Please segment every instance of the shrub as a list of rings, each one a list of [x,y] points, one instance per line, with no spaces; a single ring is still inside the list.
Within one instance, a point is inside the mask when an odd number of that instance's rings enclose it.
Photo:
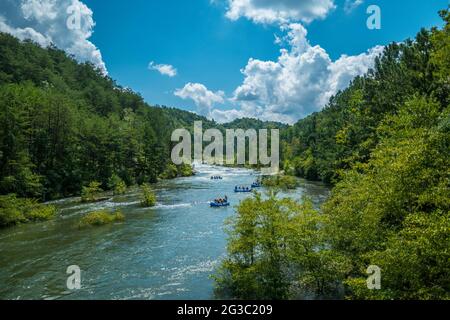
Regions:
[[[116,222],[120,222],[125,220],[125,217],[121,211],[118,211],[114,213],[111,213],[105,210],[101,211],[95,211],[88,214],[83,217],[79,223],[79,228],[82,228],[92,226],[101,226],[112,223]]]
[[[126,183],[117,175],[115,174],[109,179],[108,186],[109,188],[113,190],[113,194],[116,195],[122,195],[126,193],[127,187]]]
[[[167,166],[163,173],[162,173],[160,177],[163,179],[173,179],[177,177],[178,175],[178,168],[173,164],[171,163],[167,165]]]
[[[34,207],[29,208],[29,210],[25,212],[25,216],[28,221],[46,221],[51,219],[55,216],[56,212],[56,208],[53,206],[37,204],[36,204],[32,206]]]
[[[194,171],[191,165],[185,164],[181,164],[183,165],[178,166],[178,174],[183,177],[189,177],[194,175]]]
[[[297,180],[295,177],[286,175],[278,175],[276,176],[264,177],[262,181],[263,186],[271,188],[292,189],[293,189],[297,188],[298,184]]]
[[[5,227],[15,225],[26,221],[25,217],[23,213],[18,207],[15,203],[9,203],[9,200],[5,199],[6,198],[10,196],[2,196],[0,202],[0,227]]]
[[[194,171],[192,166],[188,164],[183,163],[183,164],[177,166],[172,163],[171,163],[169,164],[168,164],[165,170],[160,176],[161,179],[174,179],[178,177],[187,177],[192,176],[194,175]]]
[[[145,207],[152,207],[156,205],[156,196],[154,192],[148,184],[143,184],[141,188],[141,194],[142,192],[141,199],[141,205]]]
[[[84,186],[82,189],[81,196],[81,201],[84,202],[92,202],[96,201],[96,197],[97,197],[99,193],[103,191],[100,187],[101,185],[102,184],[96,181],[92,181],[88,186]]]
[[[213,278],[216,282],[215,293],[217,298],[265,300],[294,298],[303,294],[312,294],[321,295],[334,293],[336,289],[333,281],[336,277],[343,279],[351,267],[351,263],[343,256],[326,249],[322,241],[322,235],[320,227],[323,223],[324,219],[320,212],[314,209],[313,204],[309,199],[305,198],[300,203],[288,198],[282,199],[277,198],[276,193],[271,193],[269,199],[263,199],[260,194],[255,193],[254,197],[242,200],[237,208],[237,214],[229,219],[227,225],[228,241],[227,256],[222,262]]]
[[[35,221],[44,221],[52,219],[56,213],[56,208],[52,206],[40,204],[35,200],[30,199],[18,198],[14,195],[8,195],[6,196],[0,196],[0,227],[5,227]]]

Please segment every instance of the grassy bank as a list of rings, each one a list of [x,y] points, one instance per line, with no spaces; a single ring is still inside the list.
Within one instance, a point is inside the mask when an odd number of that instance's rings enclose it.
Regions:
[[[18,198],[12,194],[13,195],[0,196],[0,228],[3,228],[18,225],[24,223],[43,221],[49,220],[55,217],[56,213],[56,209],[54,206],[41,204],[34,200],[30,199]]]

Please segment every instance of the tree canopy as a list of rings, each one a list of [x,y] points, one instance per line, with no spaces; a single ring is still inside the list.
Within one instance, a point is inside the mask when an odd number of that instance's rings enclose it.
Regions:
[[[450,111],[449,107],[450,73],[450,11],[444,10],[440,13],[446,24],[443,29],[421,30],[415,39],[387,46],[370,71],[364,76],[355,79],[349,88],[334,96],[325,109],[302,120],[286,130],[283,151],[285,169],[310,179],[320,179],[334,184],[331,196],[320,210],[314,210],[305,199],[302,204],[269,196],[269,200],[262,200],[259,195],[238,205],[238,217],[231,222],[228,255],[221,267],[217,282],[217,294],[243,299],[261,298],[265,299],[296,298],[307,292],[320,297],[329,295],[354,299],[450,299],[450,157]],[[367,284],[369,266],[377,266],[381,272],[381,287],[372,291]]]

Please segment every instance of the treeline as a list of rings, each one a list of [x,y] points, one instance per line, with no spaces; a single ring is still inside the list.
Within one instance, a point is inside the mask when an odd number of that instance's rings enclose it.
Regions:
[[[230,220],[228,254],[217,277],[217,295],[242,299],[269,299],[302,298],[323,297],[362,299],[450,299],[450,156],[450,114],[449,103],[450,81],[450,12],[446,10],[440,13],[446,24],[443,29],[421,30],[416,39],[388,46],[371,71],[363,77],[355,79],[351,86],[332,99],[325,110],[306,118],[288,130],[284,148],[286,170],[311,179],[320,179],[336,183],[331,196],[320,211],[314,209],[307,199],[300,204],[288,199],[277,199],[273,194],[267,200],[258,195],[241,203],[238,208],[238,215]],[[372,291],[367,284],[370,271],[381,270],[381,286]]]
[[[176,127],[193,127],[193,120],[207,120],[189,112],[161,107],[151,107],[144,102],[141,96],[116,84],[111,78],[103,76],[92,64],[81,64],[54,47],[44,49],[29,41],[22,42],[3,32],[0,36],[0,194],[16,194],[17,196],[45,200],[79,194],[83,186],[97,180],[106,191],[111,178],[119,178],[129,185],[155,182],[160,175],[164,173],[169,163],[171,146],[170,135]]]
[[[299,176],[315,180],[321,180],[328,183],[335,183],[342,178],[342,173],[349,169],[356,163],[367,163],[371,157],[372,151],[378,146],[383,135],[378,132],[379,126],[386,117],[398,114],[400,109],[414,96],[422,96],[435,100],[442,108],[447,106],[449,101],[449,88],[445,81],[446,77],[441,69],[447,57],[438,55],[436,51],[439,32],[435,29],[431,30],[422,29],[413,40],[407,40],[401,43],[393,43],[385,48],[384,53],[376,59],[374,68],[364,76],[355,78],[349,87],[332,98],[323,110],[301,120],[284,132],[283,156],[287,170]]]
[[[110,190],[111,180],[121,179],[127,186],[154,182],[159,178],[171,178],[193,173],[187,166],[174,167],[170,160],[171,150],[174,144],[169,140],[174,129],[183,128],[193,131],[194,121],[203,121],[203,129],[216,128],[224,132],[226,128],[241,126],[245,129],[255,127],[287,127],[276,123],[268,123],[253,119],[243,119],[227,125],[219,125],[193,113],[171,108],[147,105],[139,94],[118,85],[110,78],[104,75],[90,63],[80,63],[55,47],[43,48],[30,41],[21,41],[8,34],[0,33],[0,194],[14,194],[19,197],[46,200],[80,194],[82,187],[98,181],[103,190]]]
[[[268,129],[270,135],[270,129],[278,129],[281,131],[288,128],[289,125],[277,122],[271,121],[263,121],[258,119],[250,118],[240,118],[242,119],[237,119],[231,122],[223,124],[223,129],[240,129],[245,130],[252,129],[257,130],[264,129]]]

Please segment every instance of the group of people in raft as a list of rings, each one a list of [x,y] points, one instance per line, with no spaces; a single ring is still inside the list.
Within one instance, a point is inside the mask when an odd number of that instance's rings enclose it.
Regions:
[[[228,198],[226,194],[224,197],[225,198],[219,198],[214,200],[214,203],[217,204],[227,204],[228,202]]]
[[[252,188],[240,186],[235,186],[235,192],[251,192],[252,190]]]
[[[251,192],[253,188],[257,188],[261,186],[261,182],[257,181],[252,184],[252,187],[236,186],[234,191],[237,192]],[[228,202],[228,198],[225,194],[224,198],[219,198],[214,200],[214,202],[211,202],[211,207],[216,207],[227,206],[231,204]],[[213,176],[212,175],[211,180],[222,180],[223,178],[219,176]]]

